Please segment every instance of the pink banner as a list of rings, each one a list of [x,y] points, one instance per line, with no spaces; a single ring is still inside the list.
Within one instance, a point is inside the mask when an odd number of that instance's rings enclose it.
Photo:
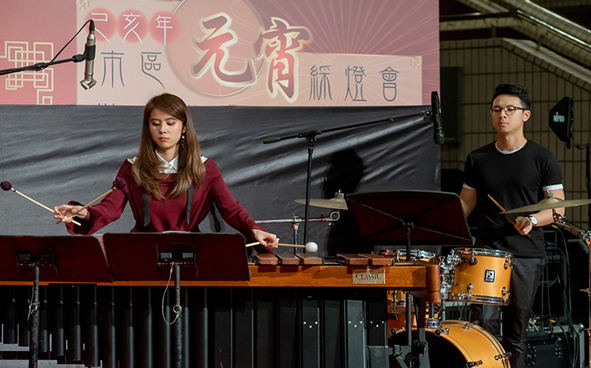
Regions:
[[[0,70],[49,61],[86,21],[93,19],[96,29],[96,56],[94,62],[94,78],[98,83],[88,91],[77,84],[84,76],[85,63],[56,65],[39,72],[22,72],[0,77],[0,104],[94,104],[143,105],[148,98],[164,91],[180,95],[191,105],[306,106],[371,106],[424,105],[430,103],[430,91],[439,89],[438,1],[377,0],[372,2],[337,0],[317,2],[278,0],[191,0],[179,1],[77,0],[57,1],[26,0],[7,4],[0,16]],[[59,57],[63,59],[83,53],[88,31],[88,25]]]

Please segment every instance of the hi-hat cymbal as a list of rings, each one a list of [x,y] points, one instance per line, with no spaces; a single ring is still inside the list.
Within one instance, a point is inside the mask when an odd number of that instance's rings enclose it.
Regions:
[[[348,210],[346,202],[344,198],[332,198],[330,199],[310,199],[310,206],[342,210]],[[297,203],[305,204],[307,200],[303,199],[298,199],[294,201]]]
[[[563,199],[551,197],[551,198],[544,199],[536,204],[522,207],[506,211],[500,212],[505,214],[524,212],[534,212],[544,210],[578,206],[587,204],[591,204],[591,199],[564,200]]]

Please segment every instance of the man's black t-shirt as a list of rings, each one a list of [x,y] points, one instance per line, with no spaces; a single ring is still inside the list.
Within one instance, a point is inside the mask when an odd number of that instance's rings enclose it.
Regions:
[[[479,216],[478,225],[477,247],[489,247],[509,252],[518,257],[544,257],[544,241],[542,228],[533,228],[530,237],[520,235],[505,215],[499,214],[500,209],[488,198],[488,194],[507,210],[535,204],[544,199],[544,188],[558,185],[561,189],[562,178],[560,171],[560,166],[550,151],[532,141],[528,141],[522,148],[512,153],[501,153],[496,147],[494,142],[472,152],[468,155],[464,172],[464,183],[470,187],[476,189],[478,195],[477,204]],[[532,213],[521,213],[514,216],[525,216]]]

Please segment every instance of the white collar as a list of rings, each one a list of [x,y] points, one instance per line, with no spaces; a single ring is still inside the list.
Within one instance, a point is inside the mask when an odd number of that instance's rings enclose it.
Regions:
[[[526,143],[524,145],[512,151],[506,151],[499,149],[498,145],[498,141],[495,142],[495,147],[499,153],[500,152],[502,154],[512,154],[522,149],[527,144],[527,140]]]
[[[163,173],[170,174],[179,172],[178,171],[178,155],[173,159],[171,161],[167,161],[161,157],[157,151],[155,152],[160,161],[164,163],[160,173]]]
[[[165,162],[165,169],[162,173],[177,173],[178,171],[178,156],[174,159],[172,161],[168,162],[165,160],[156,152],[157,156],[161,161]],[[137,155],[127,160],[133,165],[137,159]],[[204,164],[206,162],[208,158],[204,156],[201,156],[201,160]],[[166,171],[168,170],[166,169],[170,170],[172,171]]]

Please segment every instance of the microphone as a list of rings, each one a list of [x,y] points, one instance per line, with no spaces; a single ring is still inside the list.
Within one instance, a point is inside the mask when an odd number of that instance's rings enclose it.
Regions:
[[[83,56],[86,61],[85,65],[84,80],[80,81],[81,86],[86,90],[92,88],[97,82],[93,78],[93,68],[96,48],[95,43],[95,38],[94,31],[95,29],[93,20],[90,20],[89,33]]]
[[[441,110],[439,97],[437,91],[432,91],[431,96],[431,100],[432,114],[431,114],[434,127],[434,140],[436,144],[440,145],[444,143],[445,137],[443,131],[441,120]]]
[[[263,140],[263,144],[268,144],[278,142],[282,140],[282,138],[278,137],[268,137],[270,138],[266,138]]]

